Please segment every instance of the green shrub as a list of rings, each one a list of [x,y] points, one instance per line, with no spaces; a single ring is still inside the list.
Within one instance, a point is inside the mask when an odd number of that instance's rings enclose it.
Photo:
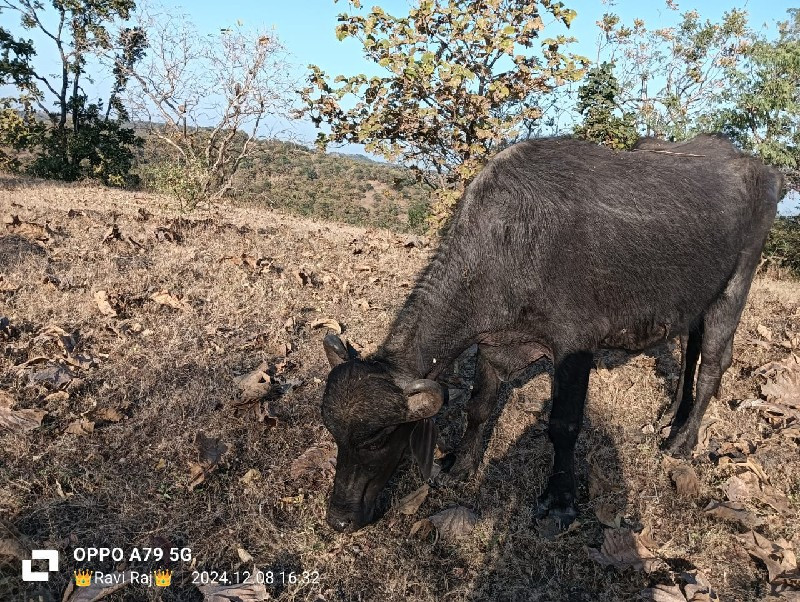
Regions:
[[[424,200],[416,200],[409,206],[407,214],[408,216],[408,226],[409,230],[420,233],[424,232],[427,228],[428,220],[430,213],[430,204]]]
[[[20,172],[23,168],[23,162],[21,158],[21,152],[34,147],[43,135],[46,129],[43,123],[37,121],[34,110],[28,99],[22,99],[20,106],[12,99],[0,99],[0,169],[12,172]]]
[[[779,216],[770,232],[764,251],[764,255],[768,262],[774,265],[788,269],[794,275],[800,277],[800,216]]]
[[[36,156],[26,171],[37,177],[74,181],[85,179],[96,179],[107,185],[122,187],[133,187],[139,184],[138,176],[131,173],[134,161],[134,148],[141,147],[144,141],[130,128],[124,127],[120,121],[106,118],[101,104],[91,103],[79,107],[79,125],[77,129],[70,127],[61,128],[48,127],[34,140]]]
[[[152,163],[142,168],[142,180],[147,189],[178,199],[183,209],[193,209],[203,200],[202,193],[208,175],[207,171],[200,162],[181,163],[170,161],[157,163]]]

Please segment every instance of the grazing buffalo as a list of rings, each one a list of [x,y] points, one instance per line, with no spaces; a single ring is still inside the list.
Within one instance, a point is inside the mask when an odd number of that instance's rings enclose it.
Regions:
[[[546,355],[554,364],[549,434],[555,452],[548,485],[538,501],[538,513],[569,523],[575,516],[574,448],[581,426],[593,354],[599,347],[641,351],[669,337],[681,336],[683,355],[681,382],[666,420],[672,429],[667,446],[672,453],[687,454],[695,447],[699,423],[731,360],[733,338],[782,189],[781,174],[742,154],[721,136],[702,136],[680,145],[644,139],[636,152],[618,152],[574,139],[539,139],[516,144],[497,155],[469,185],[435,256],[423,272],[376,353],[359,359],[333,334],[324,339],[324,348],[331,365],[322,404],[323,421],[339,445],[336,474],[327,520],[336,531],[356,530],[375,519],[377,498],[408,448],[426,479],[430,476],[438,431],[433,421],[446,396],[436,379],[467,347],[478,344],[478,358],[465,435],[447,463],[451,475],[464,478],[479,466],[483,426],[496,402],[499,385]],[[695,367],[701,354],[695,390]]]

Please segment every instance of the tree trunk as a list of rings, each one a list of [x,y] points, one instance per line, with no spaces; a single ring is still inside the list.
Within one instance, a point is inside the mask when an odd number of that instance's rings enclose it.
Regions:
[[[72,108],[73,130],[77,135],[79,125],[79,105],[78,100],[80,71],[79,62],[77,56],[74,63],[74,71],[73,88],[71,100]]]

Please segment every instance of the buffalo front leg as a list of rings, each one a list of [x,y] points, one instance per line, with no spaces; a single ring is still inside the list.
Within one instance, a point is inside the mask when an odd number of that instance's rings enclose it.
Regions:
[[[465,432],[457,448],[443,459],[442,464],[450,479],[464,480],[470,477],[476,472],[481,460],[484,426],[497,402],[500,383],[500,379],[496,370],[479,350],[477,358],[476,372],[472,388],[472,394],[467,406],[467,424]]]
[[[542,517],[548,515],[558,520],[563,528],[569,525],[577,515],[575,504],[577,492],[574,465],[574,452],[577,439],[582,424],[585,401],[593,358],[593,353],[581,351],[569,354],[556,361],[552,389],[552,408],[549,421],[549,437],[554,447],[554,458],[552,471],[547,487],[538,500],[537,516]]]

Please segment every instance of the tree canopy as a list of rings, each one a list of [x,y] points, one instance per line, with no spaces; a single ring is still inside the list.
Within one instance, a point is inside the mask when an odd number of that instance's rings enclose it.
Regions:
[[[541,98],[568,82],[581,79],[589,59],[565,51],[574,40],[564,33],[577,13],[560,2],[519,0],[423,0],[402,16],[391,15],[378,6],[364,13],[358,0],[349,0],[354,13],[341,13],[336,31],[339,40],[351,37],[361,42],[365,56],[379,67],[382,75],[338,75],[332,78],[312,64],[308,87],[301,92],[309,115],[316,124],[327,124],[329,132],[319,134],[317,142],[323,147],[330,143],[363,143],[367,150],[411,167],[436,188],[435,216],[441,220],[469,180],[494,151],[526,134],[542,116]]]

